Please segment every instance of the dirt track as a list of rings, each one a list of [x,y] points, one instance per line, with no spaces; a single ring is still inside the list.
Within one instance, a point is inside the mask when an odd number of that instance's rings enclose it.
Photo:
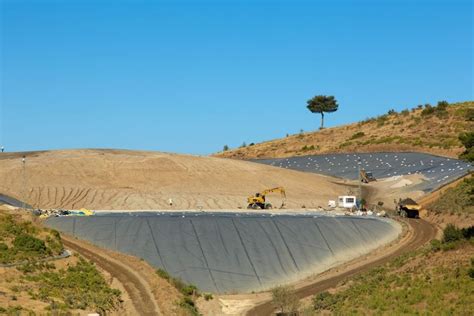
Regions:
[[[369,270],[374,267],[381,265],[400,255],[409,251],[414,250],[422,246],[435,237],[436,233],[436,229],[433,225],[426,221],[421,219],[410,219],[406,222],[412,227],[413,234],[408,242],[404,246],[389,254],[365,265],[345,271],[333,277],[320,281],[311,284],[303,287],[296,290],[296,295],[300,298],[304,298],[326,290],[335,286],[343,280],[358,274]],[[274,307],[271,301],[267,301],[247,311],[247,315],[252,316],[272,315],[275,308]]]
[[[101,268],[117,279],[121,283],[122,283],[130,298],[137,315],[157,315],[161,314],[146,280],[142,279],[137,273],[134,273],[131,269],[117,261],[98,253],[93,252],[79,245],[72,239],[68,238],[63,235],[63,243],[67,248],[77,252],[86,258],[97,264]]]

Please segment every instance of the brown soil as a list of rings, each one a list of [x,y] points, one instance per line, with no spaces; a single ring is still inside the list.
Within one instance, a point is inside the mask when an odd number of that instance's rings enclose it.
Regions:
[[[448,107],[449,116],[440,118],[435,115],[421,116],[421,110],[413,110],[408,115],[398,114],[390,115],[383,125],[376,121],[356,123],[322,130],[294,135],[279,139],[264,142],[242,148],[216,153],[215,156],[238,159],[289,157],[303,155],[335,153],[374,152],[407,152],[414,151],[450,157],[457,157],[464,149],[458,138],[460,133],[474,129],[474,122],[470,122],[465,119],[464,113],[466,108],[474,108],[474,102],[469,101],[462,103],[454,104]],[[355,134],[362,132],[363,136],[354,138]]]
[[[331,182],[332,178],[318,175],[294,171],[247,162],[219,158],[190,156],[150,152],[107,150],[73,150],[29,153],[27,156],[25,181],[21,161],[22,153],[0,155],[0,192],[26,202],[32,206],[45,209],[54,208],[79,209],[83,207],[91,209],[116,210],[169,209],[168,200],[173,199],[173,209],[229,209],[246,208],[246,200],[248,196],[264,189],[280,186],[285,187],[287,194],[287,208],[293,208],[326,206],[328,200],[346,192],[345,187]],[[282,203],[279,195],[269,195],[267,199],[277,207]],[[26,181],[26,194],[21,188]]]

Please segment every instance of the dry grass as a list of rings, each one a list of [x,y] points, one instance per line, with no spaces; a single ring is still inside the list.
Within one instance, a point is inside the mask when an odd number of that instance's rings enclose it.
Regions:
[[[474,101],[470,101],[449,105],[446,113],[433,113],[429,115],[422,115],[422,109],[415,109],[398,113],[388,114],[356,123],[324,130],[294,135],[245,147],[218,153],[214,156],[240,159],[288,157],[301,155],[350,152],[403,151],[416,151],[451,157],[456,157],[464,150],[458,138],[460,133],[474,129],[474,122],[466,119],[467,111],[474,108]]]

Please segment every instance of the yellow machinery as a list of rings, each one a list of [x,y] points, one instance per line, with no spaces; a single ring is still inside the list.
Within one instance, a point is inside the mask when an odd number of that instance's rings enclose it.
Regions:
[[[398,203],[396,203],[396,210],[398,214],[402,217],[415,218],[419,218],[419,213],[421,209],[421,206],[419,205],[413,200],[409,198],[407,198],[403,200],[399,199]]]
[[[253,196],[248,197],[247,201],[248,203],[248,207],[246,208],[253,209],[270,209],[272,208],[272,204],[266,202],[266,195],[271,193],[280,192],[282,197],[282,204],[280,208],[283,208],[286,197],[286,193],[284,188],[282,187],[275,187],[277,188],[268,189],[261,192],[257,193]]]
[[[361,182],[366,183],[373,182],[371,181],[376,181],[376,180],[372,173],[367,171],[363,169],[361,169],[360,172],[360,176]]]

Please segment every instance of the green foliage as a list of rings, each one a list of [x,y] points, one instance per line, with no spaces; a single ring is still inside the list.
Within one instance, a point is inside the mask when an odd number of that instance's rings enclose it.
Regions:
[[[410,113],[411,112],[407,109],[405,109],[401,111],[401,115],[406,116],[408,116]]]
[[[223,147],[223,151],[228,151],[229,150],[229,146],[228,145],[224,145]]]
[[[461,214],[463,213],[472,214],[474,213],[474,177],[470,177],[465,179],[456,186],[457,187],[447,189],[439,198],[439,199],[430,204],[429,208],[437,213],[446,212],[456,213]]]
[[[35,237],[28,234],[21,234],[16,237],[13,242],[14,247],[18,249],[20,251],[31,252],[35,252],[41,254],[43,254],[47,252],[47,248],[46,247],[45,242]]]
[[[469,133],[464,133],[460,135],[459,134],[459,139],[463,145],[466,149],[470,149],[470,148],[474,147],[474,132],[467,132]]]
[[[324,126],[324,122],[323,119],[325,111],[327,113],[334,112],[338,110],[338,104],[334,96],[333,96],[318,95],[307,101],[307,109],[313,113],[320,113],[322,117],[321,124],[321,128],[325,127]]]
[[[448,265],[436,265],[428,264],[425,260],[433,254],[416,251],[406,255],[396,263],[392,262],[383,267],[376,268],[352,279],[350,285],[333,294],[326,292],[320,293],[312,297],[312,306],[315,314],[325,314],[329,312],[334,315],[417,315],[421,314],[452,315],[467,315],[474,309],[474,302],[472,298],[472,280],[469,267],[464,264]],[[456,297],[455,301],[451,297]]]
[[[429,104],[426,104],[424,109],[422,110],[421,115],[424,116],[428,116],[434,114],[438,117],[442,118],[448,115],[447,109],[449,105],[449,103],[445,101],[439,101],[437,105],[437,106],[434,107]]]
[[[474,235],[474,226],[467,227],[462,229],[457,228],[454,224],[448,224],[443,231],[443,235],[442,246],[448,247],[450,249],[455,249],[458,245],[458,244],[464,240],[470,240]]]
[[[0,214],[0,239],[3,243],[0,243],[0,263],[4,264],[35,260],[45,258],[54,255],[58,255],[63,251],[63,246],[58,232],[46,229],[41,229],[33,226],[31,222],[24,221],[15,219],[13,216]],[[7,244],[11,244],[10,248]]]
[[[305,145],[301,148],[301,151],[306,151],[315,150],[315,146],[313,145],[309,146]]]
[[[187,284],[180,279],[173,277],[166,271],[160,268],[155,271],[159,276],[166,280],[172,285],[184,296],[178,304],[181,307],[189,311],[193,315],[200,315],[195,304],[194,298],[201,295],[197,287],[191,284]],[[206,300],[212,299],[212,294],[210,299],[205,297]]]
[[[319,311],[328,310],[332,310],[332,308],[336,303],[336,295],[332,295],[332,294],[326,291],[320,293],[315,295],[312,299],[312,303],[314,310]]]
[[[397,114],[397,113],[394,109],[390,109],[387,113],[389,115],[393,115]]]
[[[281,313],[294,314],[298,311],[299,305],[299,300],[295,293],[294,288],[287,286],[279,286],[272,289],[271,294],[272,292],[272,301],[275,306],[279,309]]]
[[[211,300],[213,299],[213,295],[210,293],[205,293],[204,295],[204,299],[207,301]]]
[[[120,290],[110,288],[100,273],[92,263],[88,262],[81,257],[77,263],[78,264],[69,266],[66,270],[52,271],[45,271],[24,277],[29,281],[38,283],[38,290],[31,295],[35,298],[50,303],[50,309],[53,310],[57,308],[68,309],[94,309],[102,313],[116,308],[120,301]],[[55,299],[60,301],[56,303]]]
[[[469,108],[467,109],[466,109],[465,113],[465,117],[467,121],[474,121],[474,108]]]
[[[361,132],[357,132],[353,134],[349,140],[352,140],[366,136],[365,135],[365,133],[360,131]]]

